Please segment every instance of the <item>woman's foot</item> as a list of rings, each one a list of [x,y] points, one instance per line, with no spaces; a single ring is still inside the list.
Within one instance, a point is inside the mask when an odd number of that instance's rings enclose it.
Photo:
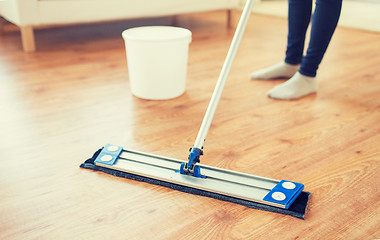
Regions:
[[[267,80],[271,79],[284,78],[289,78],[291,77],[298,71],[299,65],[294,65],[288,64],[284,62],[281,62],[277,64],[272,66],[255,72],[250,75],[250,78],[255,79]]]
[[[268,96],[275,99],[286,100],[296,99],[316,92],[317,90],[317,81],[315,77],[310,77],[300,74],[302,73],[296,72],[293,77],[292,77],[287,81],[273,88],[269,91],[267,93]]]

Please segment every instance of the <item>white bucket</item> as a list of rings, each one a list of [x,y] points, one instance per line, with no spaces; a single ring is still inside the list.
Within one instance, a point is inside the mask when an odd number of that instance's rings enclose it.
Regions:
[[[122,35],[125,41],[127,59],[130,84],[132,94],[140,98],[146,99],[157,100],[169,99],[177,97],[184,93],[186,85],[186,77],[189,45],[191,41],[191,31],[183,28],[167,26],[148,26],[133,28],[123,31]]]

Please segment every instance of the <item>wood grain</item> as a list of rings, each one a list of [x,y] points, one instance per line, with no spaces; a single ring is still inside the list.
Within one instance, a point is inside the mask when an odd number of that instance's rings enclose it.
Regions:
[[[128,148],[176,158],[185,159],[195,139],[234,32],[234,28],[226,28],[225,10],[177,16],[175,24],[192,30],[193,40],[190,46],[186,93],[178,98],[166,101],[151,101],[139,99],[131,95],[124,46],[120,33],[126,28],[144,25],[168,25],[172,23],[171,17],[96,24],[35,29],[38,51],[30,54],[23,53],[18,29],[6,22],[0,41],[0,160],[0,239],[269,239],[380,239],[380,147],[380,75],[378,47],[380,34],[342,28],[338,28],[318,72],[319,92],[300,100],[292,101],[278,101],[267,98],[265,92],[285,80],[267,81],[249,80],[249,74],[253,71],[280,61],[284,56],[286,42],[287,24],[285,19],[255,15],[250,20],[205,144],[205,154],[200,161],[205,164],[277,179],[288,179],[303,183],[312,194],[305,221],[274,213],[250,209],[239,205],[184,193],[145,183],[137,182],[79,168],[80,164],[106,143],[118,144]],[[236,11],[231,14],[231,22],[235,27],[240,13]]]

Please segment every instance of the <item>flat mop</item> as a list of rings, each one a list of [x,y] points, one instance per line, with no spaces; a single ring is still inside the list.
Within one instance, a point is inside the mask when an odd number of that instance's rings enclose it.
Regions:
[[[159,185],[185,192],[210,197],[243,205],[248,207],[290,215],[299,218],[303,219],[306,209],[310,193],[303,191],[304,185],[296,182],[284,180],[277,180],[219,168],[200,164],[200,157],[203,153],[203,146],[226,81],[253,7],[254,0],[248,0],[245,6],[215,88],[195,142],[190,151],[187,161],[126,149],[119,146],[108,144],[98,151],[80,167],[100,171],[117,176]]]

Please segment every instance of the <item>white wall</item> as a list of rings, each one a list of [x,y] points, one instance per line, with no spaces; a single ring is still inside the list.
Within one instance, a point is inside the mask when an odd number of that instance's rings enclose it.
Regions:
[[[343,3],[341,15],[339,22],[339,26],[342,26],[351,28],[367,30],[369,31],[380,32],[380,0],[343,0]],[[283,17],[287,17],[287,0],[258,0],[253,8],[253,12],[261,14]],[[239,7],[244,8],[245,0],[240,0]]]

